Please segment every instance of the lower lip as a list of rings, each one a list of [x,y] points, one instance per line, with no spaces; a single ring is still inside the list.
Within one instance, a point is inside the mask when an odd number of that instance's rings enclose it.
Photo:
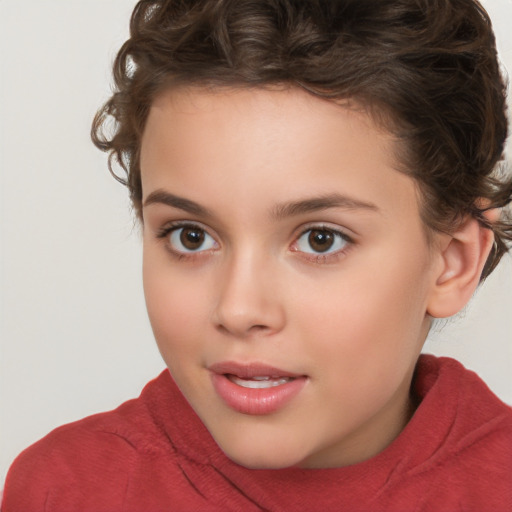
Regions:
[[[307,381],[306,377],[299,377],[277,386],[261,389],[245,388],[236,384],[228,379],[226,375],[212,373],[212,380],[214,388],[217,393],[229,407],[241,413],[251,415],[264,415],[273,413],[286,406],[302,389]]]

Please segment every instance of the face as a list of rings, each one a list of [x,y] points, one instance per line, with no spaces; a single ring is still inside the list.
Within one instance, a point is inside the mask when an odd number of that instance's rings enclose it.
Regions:
[[[250,468],[313,467],[338,467],[358,462],[377,454],[398,435],[411,415],[409,391],[413,369],[428,330],[427,303],[435,277],[435,267],[420,218],[415,183],[395,169],[392,137],[374,124],[366,114],[316,98],[299,90],[235,90],[211,92],[194,88],[169,91],[159,96],[152,105],[142,143],[144,286],[150,320],[160,350],[178,386],[224,452],[235,462]]]

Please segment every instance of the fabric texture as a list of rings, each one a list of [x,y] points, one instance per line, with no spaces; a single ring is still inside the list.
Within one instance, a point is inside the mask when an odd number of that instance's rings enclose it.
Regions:
[[[146,386],[139,398],[125,403],[113,411],[92,416],[57,429],[22,453],[13,463],[6,480],[2,512],[50,512],[107,511],[146,512],[169,511],[184,512],[275,511],[298,512],[361,511],[512,512],[512,409],[500,401],[477,376],[452,359],[421,355],[412,385],[421,402],[413,417],[398,438],[381,453],[369,460],[349,467],[333,469],[248,470],[229,460],[219,448],[179,391],[167,371]]]

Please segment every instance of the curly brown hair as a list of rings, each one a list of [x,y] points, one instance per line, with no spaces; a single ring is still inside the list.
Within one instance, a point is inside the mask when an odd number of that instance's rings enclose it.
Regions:
[[[118,180],[127,185],[137,214],[141,218],[142,185],[139,157],[142,136],[151,104],[158,93],[173,86],[188,85],[207,87],[261,87],[283,85],[300,87],[317,96],[335,101],[351,99],[385,123],[398,140],[400,170],[417,180],[421,196],[421,216],[430,230],[449,232],[469,215],[494,232],[495,242],[483,272],[482,280],[494,269],[512,239],[512,220],[509,208],[512,197],[512,178],[506,174],[501,163],[507,132],[506,105],[506,87],[500,72],[492,26],[485,9],[475,0],[140,0],[131,17],[130,37],[121,48],[114,63],[115,90],[112,96],[97,114],[93,122],[92,137],[97,147],[110,153],[109,168]],[[490,222],[484,211],[503,207],[500,219]],[[126,178],[116,175],[112,169],[116,161],[126,173]],[[109,134],[106,126],[113,118],[115,127]]]

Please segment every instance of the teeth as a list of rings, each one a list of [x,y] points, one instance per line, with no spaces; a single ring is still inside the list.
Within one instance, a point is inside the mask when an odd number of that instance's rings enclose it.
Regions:
[[[293,379],[288,377],[272,378],[268,376],[256,376],[249,379],[243,379],[233,375],[228,375],[228,378],[234,383],[240,386],[245,388],[258,389],[262,389],[274,387],[284,384],[291,381]]]

